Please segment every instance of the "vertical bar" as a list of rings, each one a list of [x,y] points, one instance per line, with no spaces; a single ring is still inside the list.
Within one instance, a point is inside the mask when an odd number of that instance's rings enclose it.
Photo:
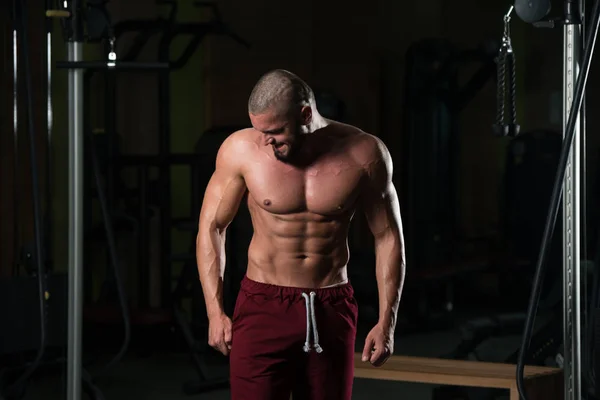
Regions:
[[[584,267],[580,285],[582,293],[580,298],[589,299],[588,284],[587,262],[588,258],[587,233],[587,157],[586,143],[587,141],[586,134],[586,93],[584,90],[580,111],[578,125],[580,129],[579,138],[581,146],[580,151],[581,156],[579,164],[581,167],[580,174],[581,192],[580,190],[581,202],[580,217],[581,225],[580,229],[581,235],[581,253],[580,260],[586,260]],[[581,324],[584,328],[581,338],[584,342],[583,346],[584,350],[582,357],[582,378],[584,387],[586,380],[586,373],[589,374],[588,360],[590,359],[592,353],[589,351],[585,352],[586,334],[587,328],[592,321],[590,312],[591,312],[590,302],[584,300],[580,314],[582,315]],[[585,6],[586,0],[578,0],[578,9],[580,13],[579,24],[581,42],[579,48],[583,50],[586,46],[586,10]]]
[[[564,364],[565,394],[565,400],[581,400],[581,350],[580,279],[580,155],[581,144],[580,135],[581,120],[578,114],[574,135],[573,144],[570,151],[563,184],[563,243],[564,247],[563,262],[563,286],[565,366]],[[575,82],[579,73],[579,63],[581,43],[581,27],[576,24],[565,24],[564,29],[564,53],[563,105],[564,109],[563,126],[563,135],[566,135],[566,127],[568,118],[573,102]]]
[[[13,31],[13,132],[16,140],[18,133],[18,33],[16,27]]]
[[[119,140],[117,134],[116,116],[118,104],[118,100],[116,88],[117,83],[116,81],[117,77],[115,71],[107,70],[103,75],[105,80],[104,85],[104,123],[104,127],[107,144],[107,151],[106,158],[102,161],[106,163],[106,190],[109,213],[112,214],[115,201],[115,178],[121,172],[119,164],[115,164],[115,160],[120,153],[119,148]],[[91,74],[93,70],[88,70]]]
[[[16,4],[13,3],[13,18],[15,25],[13,32],[13,152],[13,222],[13,274],[19,273],[19,259],[21,231],[19,221],[20,216],[19,193],[19,140],[18,89],[19,82],[18,77],[18,58],[19,54],[18,49],[18,30],[16,25],[17,21],[16,10]]]
[[[52,147],[53,139],[52,135],[53,131],[53,114],[52,91],[52,33],[49,27],[46,36],[46,50],[47,84],[47,139],[46,162],[46,205],[45,216],[46,220],[44,236],[45,250],[47,261],[53,262],[53,245],[50,239],[52,236],[52,218],[53,214],[52,187]],[[55,267],[52,262],[51,268]]]
[[[83,143],[84,139],[83,130],[83,70],[70,68],[68,76],[69,138],[69,162],[68,181],[69,203],[69,249],[68,256],[69,264],[68,331],[67,378],[67,400],[81,400],[82,396],[81,386],[82,378],[82,317],[83,295],[83,171]],[[74,41],[68,43],[68,61],[82,61],[82,42]]]
[[[104,126],[107,143],[107,151],[106,158],[102,161],[106,163],[106,193],[108,213],[107,217],[112,218],[117,200],[116,199],[115,182],[121,171],[119,165],[115,165],[114,161],[120,153],[119,146],[119,139],[117,133],[117,109],[119,100],[117,94],[117,72],[113,70],[107,70],[103,75],[105,80],[104,113]],[[106,264],[106,273],[111,275],[110,268],[111,257],[110,251],[107,247]]]
[[[90,138],[93,134],[91,126],[90,112],[91,104],[90,100],[91,94],[90,88],[93,75],[93,71],[85,70],[83,78],[83,112],[84,146],[84,154],[91,156],[91,152],[94,147]],[[92,226],[93,216],[92,200],[93,198],[94,176],[92,168],[85,168],[82,179],[84,183],[83,192],[84,199],[83,204],[83,221],[84,231]],[[89,304],[93,302],[93,278],[92,274],[84,274],[83,293],[83,304]],[[84,254],[83,259],[86,265],[90,258],[89,255]]]

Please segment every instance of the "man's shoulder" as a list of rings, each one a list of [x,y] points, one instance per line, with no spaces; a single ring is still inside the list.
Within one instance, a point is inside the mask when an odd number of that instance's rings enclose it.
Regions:
[[[367,132],[356,126],[336,121],[332,121],[336,132],[342,137],[346,139],[351,146],[356,147],[373,149],[375,150],[382,145],[385,146],[381,140],[376,136]]]
[[[243,170],[245,162],[250,158],[248,157],[258,149],[258,143],[256,139],[256,133],[253,129],[247,128],[231,133],[222,143],[218,151],[217,158],[217,167],[220,166],[241,171]]]
[[[254,129],[250,128],[245,128],[232,133],[224,140],[220,147],[219,152],[222,155],[240,156],[244,153],[256,149],[258,144],[256,138],[256,133]]]
[[[374,135],[363,132],[357,136],[357,142],[353,150],[354,159],[361,166],[371,182],[389,182],[393,173],[393,164],[390,153],[383,140]]]
[[[378,152],[386,148],[384,142],[379,138],[373,134],[368,133],[363,131],[359,131],[361,132],[356,136],[357,140],[357,145],[371,152]]]
[[[389,152],[383,140],[372,134],[366,132],[357,128],[355,128],[349,138],[350,140],[350,151],[358,163],[365,166],[377,162],[386,162],[389,158]]]

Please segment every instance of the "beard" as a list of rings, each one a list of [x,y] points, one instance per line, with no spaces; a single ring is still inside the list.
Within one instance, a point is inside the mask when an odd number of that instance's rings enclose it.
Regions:
[[[282,162],[286,163],[290,163],[296,160],[304,138],[304,134],[303,136],[298,128],[293,134],[290,139],[285,142],[282,142],[283,145],[281,149],[279,149],[275,146],[273,146],[273,152],[276,159]]]
[[[289,153],[283,153],[274,148],[274,150],[273,148],[275,158],[280,161],[284,162],[288,161]]]
[[[280,150],[273,146],[273,150],[275,158],[280,161],[285,162],[291,162],[294,160],[297,147],[295,144],[289,143],[285,143],[284,145],[284,149]],[[284,150],[286,151],[281,151]]]

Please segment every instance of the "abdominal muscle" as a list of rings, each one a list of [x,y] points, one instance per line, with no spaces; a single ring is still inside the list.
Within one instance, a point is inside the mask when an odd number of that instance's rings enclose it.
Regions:
[[[320,288],[339,285],[347,282],[347,265],[349,258],[347,241],[349,216],[334,219],[307,212],[285,215],[274,215],[258,207],[250,207],[254,229],[254,234],[248,250],[248,264],[247,275],[250,280],[281,286],[307,288]]]

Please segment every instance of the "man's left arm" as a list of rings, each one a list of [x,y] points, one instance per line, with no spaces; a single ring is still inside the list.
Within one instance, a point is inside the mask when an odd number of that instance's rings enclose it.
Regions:
[[[370,229],[374,237],[376,261],[376,274],[379,296],[379,322],[368,335],[363,354],[363,361],[369,361],[376,366],[382,365],[393,352],[394,342],[394,332],[397,320],[397,314],[405,277],[405,253],[402,223],[398,198],[396,190],[392,182],[393,164],[388,150],[379,139],[374,138],[375,144],[372,149],[370,160],[366,167],[367,173],[366,185],[362,195],[362,206]]]

